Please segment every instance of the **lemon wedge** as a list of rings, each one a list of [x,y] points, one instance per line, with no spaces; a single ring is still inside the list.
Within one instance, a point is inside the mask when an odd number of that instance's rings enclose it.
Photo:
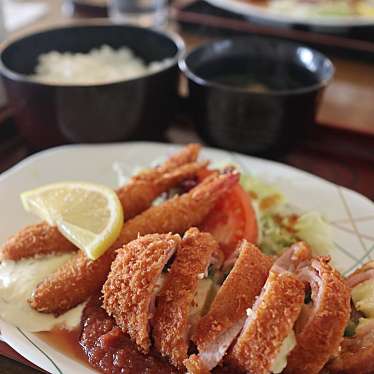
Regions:
[[[45,220],[51,225],[57,226],[60,232],[69,240],[86,253],[89,258],[93,260],[99,257],[111,246],[118,236],[120,232],[124,221],[123,210],[119,200],[115,192],[107,187],[95,184],[79,182],[63,182],[61,183],[49,184],[33,190],[21,193],[21,199],[24,209],[29,212],[33,213]]]

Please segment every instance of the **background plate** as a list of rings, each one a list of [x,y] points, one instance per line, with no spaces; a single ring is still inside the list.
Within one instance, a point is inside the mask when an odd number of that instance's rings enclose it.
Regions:
[[[105,184],[114,187],[118,186],[118,179],[116,171],[119,166],[128,176],[138,166],[146,166],[174,152],[179,146],[155,143],[134,142],[130,143],[103,145],[74,145],[60,147],[41,152],[23,161],[0,176],[0,203],[3,219],[0,228],[0,243],[19,229],[26,225],[37,221],[32,216],[25,213],[20,203],[19,194],[25,190],[31,189],[46,183],[69,180],[82,180]],[[333,258],[335,265],[346,275],[362,263],[374,258],[374,204],[362,195],[286,165],[233,153],[208,148],[204,148],[201,156],[219,162],[225,161],[238,163],[244,171],[255,174],[268,181],[277,184],[286,196],[291,205],[306,211],[314,210],[322,213],[330,222],[337,248]],[[59,374],[78,373],[87,374],[96,372],[52,348],[35,335],[27,333],[0,320],[1,338],[27,359],[49,372]]]
[[[332,29],[336,28],[340,29],[364,26],[374,26],[374,17],[344,16],[325,16],[303,17],[295,15],[277,12],[248,2],[244,0],[204,0],[212,5],[239,14],[243,16],[252,17],[256,20],[266,22],[266,23],[273,22],[277,24],[293,25],[297,24],[300,25],[313,26],[313,28]]]

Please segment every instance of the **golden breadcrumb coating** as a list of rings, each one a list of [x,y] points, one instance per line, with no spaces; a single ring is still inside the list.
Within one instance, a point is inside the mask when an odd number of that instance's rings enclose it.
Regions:
[[[353,337],[346,337],[344,338],[340,348],[339,355],[330,362],[327,366],[328,370],[332,373],[347,374],[370,374],[374,373],[374,321]],[[347,283],[353,288],[357,285],[370,279],[373,279],[374,261],[370,261],[358,269],[347,278]]]
[[[247,320],[242,332],[233,348],[229,356],[229,361],[235,366],[243,370],[252,374],[268,374],[275,359],[284,340],[292,330],[294,324],[300,313],[304,300],[304,285],[294,274],[287,272],[278,273],[271,271],[262,293],[256,302],[250,315]]]
[[[354,271],[348,278],[348,280],[353,277],[357,274],[362,273],[368,271],[372,269],[374,269],[374,260],[373,260],[366,263],[359,268]]]
[[[226,332],[240,322],[246,315],[246,310],[252,306],[257,295],[259,295],[266,281],[272,263],[272,259],[264,254],[256,247],[243,239],[238,246],[239,256],[235,263],[233,268],[220,288],[208,312],[200,321],[192,338],[200,353],[204,352],[207,354],[211,353],[217,355],[217,350],[221,348],[222,342],[219,338]],[[206,372],[207,367],[201,358],[193,354],[189,359],[184,361],[185,366],[194,374],[202,373]],[[236,336],[232,335],[224,340],[227,346],[232,343],[226,339],[234,340]],[[216,365],[221,357],[218,357],[214,360]],[[226,354],[223,350],[220,356]]]
[[[63,236],[60,233],[56,227],[48,225],[46,222],[42,222],[42,223],[31,225],[24,228],[7,240],[0,248],[0,260],[12,260],[17,261],[23,258],[38,255],[44,255],[54,253],[62,253],[74,251],[78,249],[68,240]]]
[[[170,199],[158,206],[154,206],[127,222],[117,240],[118,243],[125,243],[131,240],[138,235],[144,235],[150,233],[163,233],[167,232],[184,233],[188,228],[199,225],[207,215],[221,196],[231,188],[238,180],[238,173],[233,173],[220,175],[208,181],[204,181],[196,187],[187,193]]]
[[[149,333],[149,324],[152,317],[152,302],[154,301],[157,282],[166,264],[180,244],[180,235],[164,234],[165,235],[156,234],[151,234],[137,239],[119,249],[115,260],[113,261],[109,275],[103,287],[103,307],[110,316],[113,316],[117,324],[123,332],[128,333],[131,338],[144,352],[148,352],[151,343]]]
[[[132,218],[150,207],[153,201],[162,193],[177,185],[187,179],[194,177],[201,170],[206,167],[207,162],[195,162],[198,156],[200,150],[200,146],[196,144],[190,144],[185,147],[179,152],[167,159],[164,164],[159,167],[148,170],[132,177],[128,183],[116,191],[124,210],[125,220]],[[5,259],[17,261],[24,258],[54,253],[59,253],[70,252],[78,249],[59,232],[56,227],[51,227],[45,222],[38,224],[29,226],[23,229],[10,238],[4,245],[0,247],[0,259]]]
[[[184,361],[184,364],[189,374],[209,374],[210,370],[204,365],[196,354],[192,354],[188,359]]]
[[[371,329],[367,334],[344,338],[340,351],[338,356],[330,362],[327,366],[329,373],[336,374],[374,374],[374,324]]]
[[[192,162],[196,161],[199,155],[201,149],[201,145],[197,143],[190,143],[182,148],[180,151],[170,156],[164,163],[160,168],[162,172],[168,172],[182,165]]]
[[[219,290],[212,304],[208,313],[200,320],[195,333],[192,338],[199,350],[203,350],[216,339],[223,332],[231,327],[236,323],[246,316],[246,310],[252,306],[256,298],[260,293],[266,281],[272,263],[272,259],[264,254],[256,247],[245,240],[239,244],[239,256],[233,268]]]
[[[239,175],[233,172],[205,180],[189,192],[169,200],[158,206],[153,206],[146,211],[125,223],[117,240],[107,252],[95,261],[89,260],[84,253],[80,252],[37,286],[29,303],[35,310],[48,313],[61,314],[84,301],[102,287],[110,270],[110,265],[115,255],[115,250],[141,235],[156,233],[184,233],[188,228],[200,224],[221,197],[234,185],[238,182]]]
[[[93,295],[99,292],[107,277],[111,264],[115,257],[115,251],[108,251],[97,260],[93,261],[88,259],[84,252],[79,251],[76,255],[61,266],[52,274],[46,277],[36,288],[28,301],[31,307],[40,312],[47,313],[52,313],[57,316],[88,299],[90,295]],[[108,272],[104,272],[103,269],[108,269]]]
[[[343,337],[344,331],[350,316],[350,291],[341,275],[329,264],[329,258],[323,257],[312,258],[310,265],[300,271],[302,280],[310,282],[312,293],[312,308],[305,304],[302,314],[307,312],[307,317],[301,316],[303,321],[302,324],[296,324],[296,335],[297,345],[291,352],[288,357],[288,363],[285,373],[292,374],[296,374],[302,372],[306,374],[318,374],[330,358],[337,352]]]
[[[118,196],[124,211],[124,215],[126,220],[130,219],[149,208],[154,200],[162,193],[169,190],[173,187],[176,186],[185,180],[195,177],[198,172],[207,166],[207,162],[195,162],[193,163],[185,164],[176,169],[166,173],[161,174],[157,179],[151,180],[134,177],[123,187],[117,190],[117,196]]]
[[[284,271],[295,272],[297,268],[301,263],[309,261],[311,258],[311,250],[305,242],[301,241],[292,245],[288,249],[283,252],[281,256],[277,258],[274,264],[273,271],[283,272]]]
[[[116,191],[124,211],[125,219],[128,220],[149,208],[154,200],[162,193],[169,190],[173,187],[178,185],[185,180],[194,178],[198,172],[207,167],[207,162],[193,162],[181,165],[176,168],[168,170],[165,170],[165,168],[153,169],[142,174],[132,177],[127,184]]]
[[[190,325],[189,316],[191,308],[200,278],[205,272],[209,264],[211,258],[214,251],[218,250],[218,244],[210,233],[202,233],[196,228],[191,228],[186,233],[183,238],[181,245],[177,252],[175,260],[172,265],[166,281],[159,296],[153,325],[153,332],[155,347],[162,355],[168,357],[173,365],[179,367],[183,365],[183,360],[187,358],[187,353],[189,345],[189,331]]]
[[[369,261],[362,266],[353,273],[346,279],[347,283],[350,287],[350,288],[354,288],[357,285],[365,281],[370,279],[374,279],[374,261]]]

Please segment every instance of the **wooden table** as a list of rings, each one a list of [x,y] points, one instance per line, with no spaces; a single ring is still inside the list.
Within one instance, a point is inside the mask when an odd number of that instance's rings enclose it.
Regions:
[[[283,157],[280,161],[290,164],[318,175],[336,183],[349,187],[362,193],[374,200],[374,192],[372,188],[374,184],[374,65],[366,63],[332,57],[336,70],[336,74],[324,97],[318,120],[322,123],[337,127],[339,132],[332,128],[320,126],[306,144]],[[9,37],[16,37],[33,30],[72,21],[68,14],[62,12],[62,0],[38,0],[48,3],[51,12],[35,24],[28,26]],[[0,173],[29,154],[27,146],[18,140],[10,140],[8,144],[0,144]],[[180,124],[171,129],[168,136],[170,141],[185,142],[199,140],[191,127]],[[16,373],[35,374],[36,370],[4,357],[0,356],[0,373]],[[208,39],[202,36],[183,33],[182,36],[190,48]],[[340,130],[347,129],[373,135],[369,137]],[[9,349],[8,355],[16,359],[21,358]],[[6,118],[6,112],[2,111],[0,115],[0,125],[4,122],[2,116]],[[0,352],[4,351],[4,345],[0,342]],[[174,29],[179,29],[174,25]]]

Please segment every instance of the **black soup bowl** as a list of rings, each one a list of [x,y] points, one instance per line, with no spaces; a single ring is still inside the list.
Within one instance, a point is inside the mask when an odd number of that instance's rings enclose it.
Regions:
[[[83,24],[79,23],[47,30],[31,34],[7,43],[2,48],[0,58],[0,70],[19,131],[27,140],[31,146],[38,149],[65,143],[84,142],[105,142],[138,139],[159,139],[175,114],[178,99],[177,90],[179,75],[178,60],[184,49],[184,44],[178,36],[168,33],[138,27],[123,25],[113,25],[105,22],[87,21]],[[131,79],[99,84],[77,84],[43,83],[32,77],[40,55],[51,51],[81,53],[85,53],[103,45],[108,45],[115,49],[126,46],[147,63],[154,61],[167,61],[159,70]]]
[[[214,146],[245,153],[267,157],[279,157],[293,146],[299,143],[312,127],[324,89],[334,74],[334,69],[330,60],[319,52],[301,45],[273,38],[250,36],[217,41],[198,47],[190,52],[180,63],[180,68],[188,78],[189,96],[189,106],[197,131],[206,142]]]

